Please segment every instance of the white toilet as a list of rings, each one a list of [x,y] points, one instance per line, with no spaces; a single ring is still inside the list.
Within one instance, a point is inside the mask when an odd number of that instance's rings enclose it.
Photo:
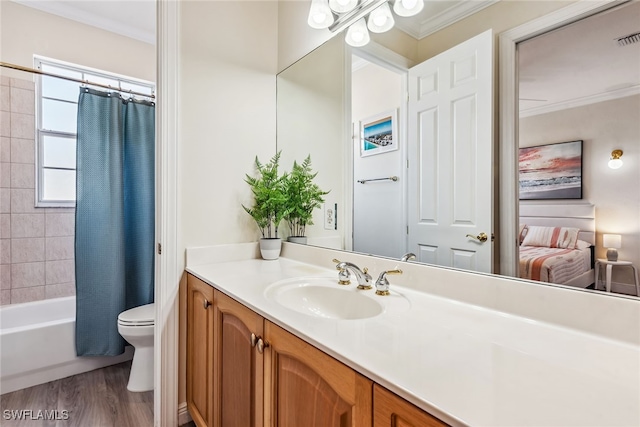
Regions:
[[[153,390],[154,386],[154,352],[153,348],[154,344],[154,333],[155,303],[145,305],[133,308],[120,313],[118,317],[118,330],[121,336],[130,344],[134,347],[134,353],[127,390],[134,392],[140,392]]]

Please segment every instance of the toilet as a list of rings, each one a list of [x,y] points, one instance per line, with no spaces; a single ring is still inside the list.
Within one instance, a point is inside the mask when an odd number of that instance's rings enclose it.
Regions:
[[[151,303],[124,311],[118,315],[118,331],[125,340],[134,347],[134,354],[127,389],[133,392],[140,392],[153,390],[154,386],[154,332],[155,304]]]

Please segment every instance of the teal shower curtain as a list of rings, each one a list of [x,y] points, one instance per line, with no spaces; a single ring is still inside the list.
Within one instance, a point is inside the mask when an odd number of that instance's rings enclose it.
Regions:
[[[155,108],[152,102],[122,99],[117,93],[107,93],[81,87],[78,108],[75,237],[76,309],[76,351],[78,356],[111,356],[123,353],[125,342],[117,331],[117,315],[127,309],[153,302],[154,288],[154,208]]]

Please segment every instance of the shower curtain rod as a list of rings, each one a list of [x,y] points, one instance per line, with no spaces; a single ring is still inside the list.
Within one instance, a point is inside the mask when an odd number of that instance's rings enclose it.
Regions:
[[[100,87],[108,89],[133,95],[136,95],[145,97],[155,99],[155,95],[153,94],[150,95],[130,90],[120,89],[112,87],[112,86],[99,83],[91,82],[87,80],[78,79],[74,78],[51,73],[41,71],[36,69],[25,67],[18,65],[4,62],[0,62],[0,67],[3,67],[26,72],[47,76],[58,78],[83,84],[87,85]]]

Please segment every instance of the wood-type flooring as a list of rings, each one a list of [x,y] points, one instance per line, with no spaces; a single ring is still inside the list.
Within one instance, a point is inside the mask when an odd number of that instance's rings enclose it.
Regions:
[[[126,387],[130,370],[131,362],[118,364],[6,394],[0,396],[0,426],[5,427],[153,427],[153,391],[136,393],[127,391]],[[23,420],[14,419],[21,413]],[[48,411],[46,414],[38,411]]]

